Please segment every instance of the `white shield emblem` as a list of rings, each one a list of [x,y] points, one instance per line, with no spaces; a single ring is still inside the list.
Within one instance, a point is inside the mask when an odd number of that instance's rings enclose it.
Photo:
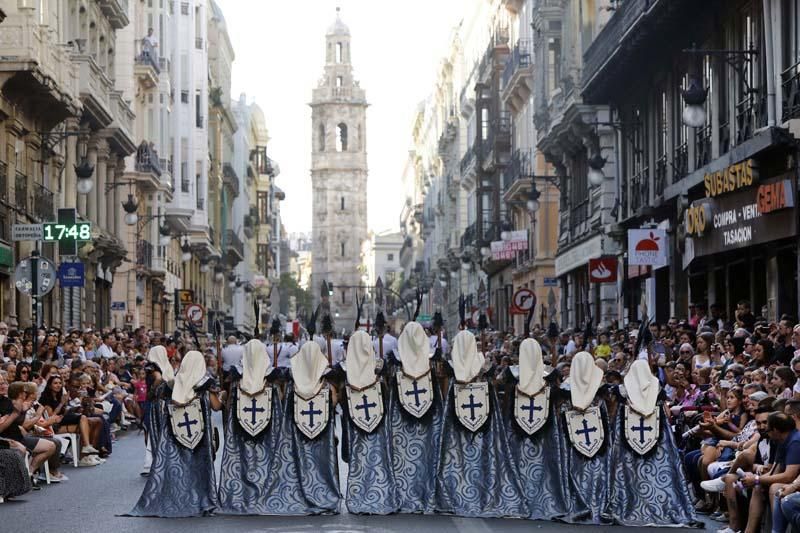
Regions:
[[[204,432],[204,419],[202,413],[201,403],[200,399],[196,397],[186,405],[180,406],[170,403],[170,414],[172,430],[176,440],[182,445],[190,449],[194,449],[200,441]]]
[[[549,412],[549,403],[550,387],[545,387],[538,393],[530,396],[515,388],[515,404],[514,412],[516,420],[519,425],[528,435],[532,435],[544,426],[548,418]]]
[[[600,449],[604,440],[604,431],[601,416],[601,412],[599,406],[593,406],[582,412],[575,410],[570,410],[566,412],[566,417],[568,428],[569,437],[572,444],[577,451],[588,458],[592,458]]]
[[[638,454],[643,455],[650,451],[658,442],[660,430],[660,421],[659,410],[657,409],[649,416],[643,416],[632,409],[629,405],[625,405],[624,419],[626,440],[632,449]]]
[[[454,386],[455,398],[455,408],[457,416],[462,425],[471,431],[477,431],[484,423],[487,419],[489,414],[489,404],[488,383],[484,382],[475,382],[477,383],[460,384],[456,383]]]
[[[413,378],[398,370],[396,375],[397,379],[398,393],[399,400],[404,409],[410,414],[418,418],[422,417],[428,410],[433,402],[433,389],[430,371],[423,375],[417,378]]]
[[[250,395],[237,387],[238,394],[237,401],[237,418],[241,427],[251,436],[255,436],[266,428],[270,421],[271,417],[272,387],[267,387],[254,395]]]
[[[304,435],[310,439],[316,438],[323,430],[327,425],[329,417],[329,402],[330,394],[329,389],[326,387],[320,390],[315,396],[307,400],[295,393],[294,396],[294,420],[298,428]]]
[[[348,406],[350,417],[354,424],[365,432],[372,432],[378,425],[382,419],[383,413],[383,400],[381,386],[380,382],[375,382],[373,385],[361,390],[352,389],[349,385],[347,386]]]

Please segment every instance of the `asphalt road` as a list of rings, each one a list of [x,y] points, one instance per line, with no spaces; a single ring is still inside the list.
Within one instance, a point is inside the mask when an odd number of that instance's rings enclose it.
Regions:
[[[291,533],[322,532],[418,533],[432,531],[439,533],[470,533],[552,531],[609,531],[632,532],[635,528],[580,526],[520,520],[483,519],[469,519],[447,516],[398,515],[383,517],[354,516],[346,513],[336,516],[298,517],[214,517],[183,519],[132,518],[119,516],[133,507],[146,481],[139,473],[143,458],[143,437],[134,431],[120,434],[112,456],[103,466],[76,469],[66,465],[62,471],[71,479],[63,483],[46,486],[40,491],[29,493],[11,502],[0,504],[0,532],[13,533],[35,531],[65,533],[120,533],[144,531],[150,532],[195,533],[202,531],[271,532]],[[711,521],[706,531],[714,531],[723,525]]]

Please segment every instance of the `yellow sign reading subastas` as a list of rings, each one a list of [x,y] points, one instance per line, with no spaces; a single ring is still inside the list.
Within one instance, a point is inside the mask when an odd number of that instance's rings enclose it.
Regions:
[[[753,160],[750,159],[734,164],[720,171],[709,173],[704,176],[705,193],[706,197],[715,197],[727,193],[752,185],[754,178]]]

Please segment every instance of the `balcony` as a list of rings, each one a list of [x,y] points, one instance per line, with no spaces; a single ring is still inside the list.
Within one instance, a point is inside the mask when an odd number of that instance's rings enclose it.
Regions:
[[[513,188],[519,188],[521,182],[528,183],[533,175],[531,163],[531,152],[517,149],[512,154],[509,164],[503,171],[503,191],[509,192]]]
[[[135,116],[129,104],[124,100],[122,91],[113,90],[110,94],[110,99],[112,114],[114,119],[112,124],[109,129],[111,134],[108,140],[111,145],[118,153],[125,154],[131,154],[135,152],[137,148],[132,134],[133,130],[133,123]]]
[[[196,127],[202,129],[204,126],[204,117],[201,115],[197,115],[196,118]]]
[[[533,89],[533,65],[530,42],[525,40],[519,40],[515,46],[503,72],[502,81],[503,86],[502,97],[505,104],[515,113],[519,113],[527,104]]]
[[[509,112],[505,111],[496,113],[496,117],[490,120],[489,137],[481,143],[480,157],[482,168],[486,171],[491,171],[496,167],[504,167],[510,162],[511,152],[511,117]]]
[[[204,198],[200,197],[199,196],[196,200],[196,206],[198,210],[204,210],[205,205]]]
[[[7,202],[8,200],[8,165],[4,162],[0,160],[0,201]]]
[[[629,198],[630,212],[630,216],[634,216],[638,214],[641,209],[649,204],[649,167],[643,167],[640,171],[633,175],[630,180],[630,193]]]
[[[203,44],[204,42],[202,37],[198,37],[196,38],[195,39],[195,48],[199,50],[202,50],[203,48]]]
[[[465,187],[473,185],[475,180],[474,180],[476,165],[476,151],[474,146],[468,148],[461,160],[460,165],[460,174]]]
[[[470,246],[475,246],[477,239],[477,224],[474,222],[468,226],[461,237],[461,247],[462,251],[466,248]]]
[[[245,259],[244,258],[244,244],[234,230],[227,230],[225,234],[225,242],[224,251],[227,255],[229,262],[234,265]]]
[[[247,238],[253,238],[255,234],[256,228],[258,225],[258,217],[251,214],[244,215],[243,228],[244,233]]]
[[[54,193],[42,185],[38,184],[34,184],[34,200],[33,211],[35,216],[42,221],[50,221],[54,220],[55,213],[54,208]]]
[[[98,129],[110,126],[115,117],[113,113],[109,94],[113,87],[113,83],[90,55],[74,55],[72,59],[78,65],[79,73],[79,89],[81,100],[84,106],[84,114],[88,116]]]
[[[783,72],[781,75],[782,85],[782,121],[784,122],[793,119],[800,118],[800,63],[797,63]]]
[[[655,166],[654,185],[654,196],[661,197],[667,184],[668,179],[667,174],[667,169],[668,163],[666,153],[656,160]]]
[[[712,126],[709,124],[704,127],[697,129],[696,134],[695,163],[694,168],[700,168],[711,162],[712,134]],[[678,176],[675,178],[679,179],[684,176]]]
[[[118,30],[123,28],[129,24],[128,11],[128,0],[97,0],[104,14],[108,19],[114,29]]]
[[[135,57],[134,72],[137,78],[146,89],[151,89],[157,86],[161,69],[159,61],[152,46],[143,40],[138,40],[137,43],[139,50]]]
[[[233,167],[230,163],[223,163],[223,186],[227,187],[232,197],[235,198],[239,196],[240,188],[239,178]]]
[[[151,270],[153,267],[153,245],[149,242],[145,240],[141,240],[137,242],[136,261],[137,266],[143,269]]]
[[[134,168],[136,173],[133,177],[145,191],[153,192],[159,189],[161,185],[162,166],[157,152],[152,144],[147,141],[143,141],[137,149]]]
[[[28,189],[28,183],[27,176],[17,170],[15,177],[15,192],[14,196],[15,206],[22,211],[27,213],[29,212]]]
[[[68,48],[58,45],[55,33],[51,33],[49,27],[37,25],[37,17],[10,15],[2,24],[0,44],[0,84],[6,97],[14,99],[24,100],[26,106],[33,110],[47,110],[47,120],[62,120],[68,116],[80,115],[78,74],[71,60]]]

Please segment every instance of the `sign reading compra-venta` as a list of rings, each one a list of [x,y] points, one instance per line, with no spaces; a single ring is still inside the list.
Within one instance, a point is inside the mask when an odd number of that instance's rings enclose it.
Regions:
[[[796,214],[794,208],[796,204],[796,193],[793,171],[780,176],[766,180],[749,187],[744,187],[723,195],[711,196],[693,202],[685,214],[685,227],[688,237],[693,240],[694,257],[698,257],[755,245],[794,236],[797,232]]]

